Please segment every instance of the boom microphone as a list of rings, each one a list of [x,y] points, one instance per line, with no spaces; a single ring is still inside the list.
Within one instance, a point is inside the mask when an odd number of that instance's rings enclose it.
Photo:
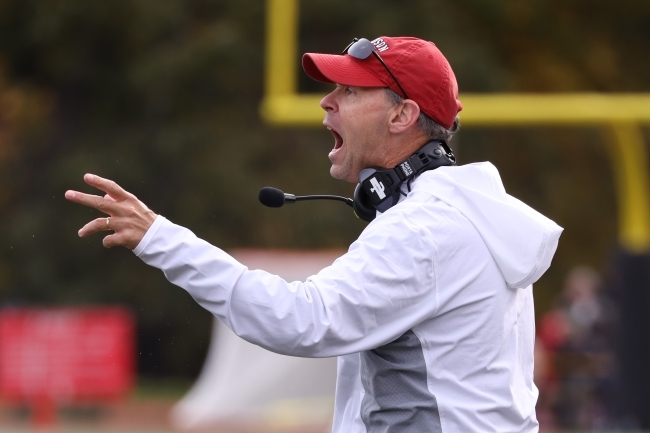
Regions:
[[[351,207],[353,207],[353,199],[332,195],[318,195],[296,196],[292,194],[285,193],[277,188],[269,187],[265,187],[260,190],[258,197],[260,203],[268,207],[280,207],[287,203],[295,203],[296,201],[317,200],[322,199],[342,201]]]
[[[283,206],[286,200],[285,194],[280,190],[276,188],[270,187],[265,187],[260,190],[258,197],[259,201],[264,205],[268,207],[279,207]]]
[[[296,196],[271,187],[262,188],[259,194],[259,201],[266,206],[273,207],[280,207],[287,203],[293,203],[297,201],[323,199],[342,201],[353,208],[355,215],[366,222],[372,222],[376,217],[378,212],[382,213],[398,203],[401,196],[407,195],[402,191],[402,187],[405,182],[408,192],[411,192],[411,183],[415,177],[426,171],[433,170],[443,166],[452,166],[456,164],[456,158],[446,142],[442,140],[433,140],[428,142],[419,149],[409,158],[389,169],[365,168],[359,174],[359,181],[354,192],[354,199],[331,195],[318,195]]]

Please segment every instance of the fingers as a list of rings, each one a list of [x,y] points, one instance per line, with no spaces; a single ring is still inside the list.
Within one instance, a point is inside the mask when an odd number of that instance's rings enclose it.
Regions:
[[[111,231],[115,232],[103,238],[103,245],[108,248],[115,246],[123,246],[132,250],[138,245],[153,222],[157,215],[151,212],[145,217],[134,220],[132,217],[105,217],[94,219],[81,228],[78,232],[79,237],[83,238],[99,232]]]
[[[88,184],[103,191],[108,195],[117,201],[125,200],[131,197],[131,194],[126,191],[113,181],[108,179],[103,178],[99,176],[91,174],[85,174],[84,177],[84,181]]]
[[[79,237],[83,238],[99,232],[111,231],[116,232],[105,237],[102,243],[106,248],[109,248],[119,246],[129,246],[132,250],[136,246],[130,246],[132,242],[129,242],[129,233],[132,231],[125,227],[125,222],[123,218],[109,217],[104,218],[98,218],[93,220],[84,226],[79,231]]]
[[[95,233],[103,231],[116,230],[118,223],[115,219],[108,217],[104,217],[102,218],[98,218],[90,222],[85,225],[79,230],[78,235],[83,238]]]
[[[127,246],[125,240],[128,236],[129,230],[123,230],[123,222],[120,218],[108,217],[101,218],[98,218],[88,223],[78,231],[79,237],[83,238],[99,232],[108,231],[114,231],[114,233],[104,237],[102,243],[107,249],[116,246]]]
[[[123,238],[124,237],[117,233],[104,237],[102,241],[103,246],[107,248],[111,248],[117,246],[126,246],[128,247],[125,243],[121,238]],[[135,247],[130,247],[128,248],[132,249]]]
[[[107,248],[118,246],[122,246],[133,250],[140,242],[146,231],[140,231],[131,227],[128,219],[122,218],[110,218],[110,230],[114,230],[114,233],[104,237],[102,244]]]
[[[70,190],[65,192],[65,198],[70,201],[79,204],[97,209],[107,214],[112,215],[118,212],[120,208],[118,203],[114,199],[109,199],[95,195],[87,194]]]
[[[109,247],[120,245],[134,250],[158,216],[133,195],[124,190],[113,181],[89,174],[85,174],[84,179],[88,184],[106,192],[103,197],[70,190],[65,193],[66,200],[96,209],[109,215],[109,217],[98,218],[90,222],[80,229],[78,233],[80,237],[86,237],[95,233],[105,231],[114,231],[115,233],[106,236],[103,241],[104,246]]]

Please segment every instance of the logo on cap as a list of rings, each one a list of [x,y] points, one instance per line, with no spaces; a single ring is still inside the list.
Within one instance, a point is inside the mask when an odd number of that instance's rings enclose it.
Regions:
[[[372,41],[372,43],[376,48],[378,52],[382,52],[385,51],[389,49],[389,45],[381,38],[377,38]]]

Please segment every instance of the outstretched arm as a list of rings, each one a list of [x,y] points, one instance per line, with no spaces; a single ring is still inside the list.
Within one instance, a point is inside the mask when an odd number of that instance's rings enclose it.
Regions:
[[[138,245],[155,220],[158,216],[132,194],[126,191],[113,181],[91,174],[85,174],[84,181],[88,184],[106,193],[103,197],[96,195],[87,194],[71,190],[66,191],[65,198],[72,202],[94,208],[108,215],[108,217],[98,218],[88,223],[78,231],[78,236],[86,237],[94,233],[105,231],[114,231],[103,239],[103,245],[108,248],[115,246],[123,246],[132,250]]]
[[[250,270],[222,250],[198,238],[189,230],[172,223],[148,209],[142,202],[110,180],[88,174],[83,178],[88,184],[106,192],[104,197],[69,191],[65,192],[68,200],[100,210],[110,216],[91,221],[78,232],[82,238],[96,232],[112,230],[116,233],[104,237],[103,245],[109,247],[121,245],[130,248],[146,263],[162,270],[169,281],[183,288],[201,305],[217,317],[242,338],[276,352],[295,356],[326,357],[358,352],[386,344],[434,314],[437,308],[437,292],[435,283],[432,245],[420,228],[412,224],[399,212],[392,212],[370,224],[346,254],[305,282],[288,282],[279,277],[260,270]]]

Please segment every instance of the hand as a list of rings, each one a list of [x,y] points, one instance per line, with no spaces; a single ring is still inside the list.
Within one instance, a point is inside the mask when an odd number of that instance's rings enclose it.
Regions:
[[[84,181],[88,184],[105,192],[105,196],[92,195],[70,190],[66,191],[65,198],[70,201],[86,206],[94,208],[109,215],[109,217],[99,218],[90,222],[80,229],[78,233],[80,237],[85,237],[97,232],[106,231],[114,231],[114,233],[107,236],[103,239],[103,245],[108,248],[115,246],[122,246],[133,249],[138,245],[154,221],[157,215],[133,195],[123,189],[113,181],[90,174],[85,174]]]

